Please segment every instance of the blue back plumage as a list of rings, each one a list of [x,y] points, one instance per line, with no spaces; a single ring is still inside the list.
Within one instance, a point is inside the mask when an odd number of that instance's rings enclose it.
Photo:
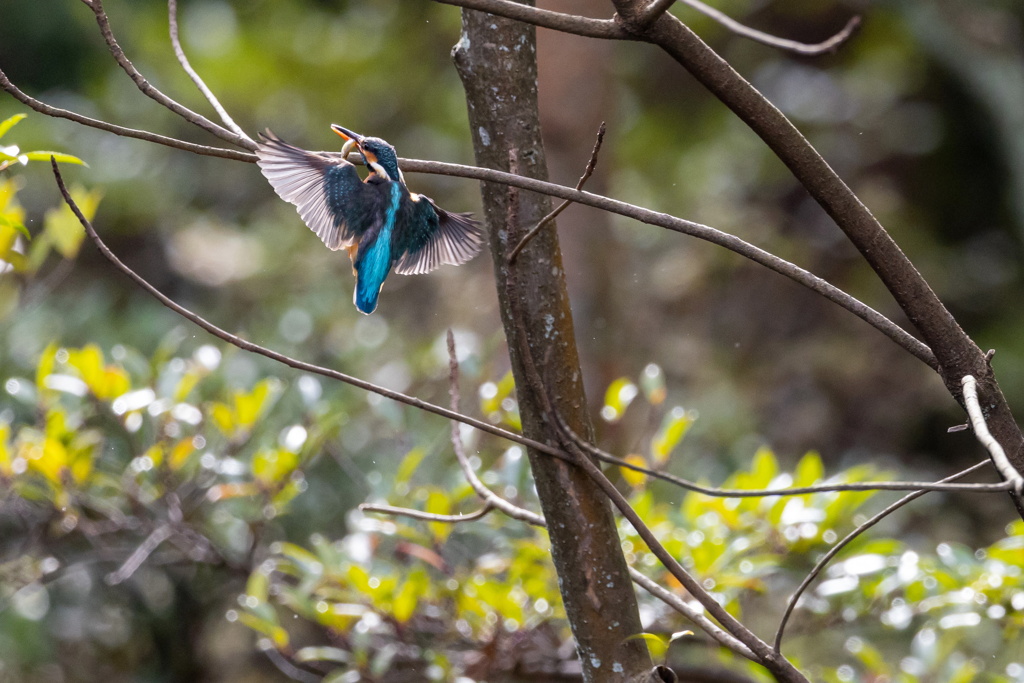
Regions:
[[[380,290],[393,264],[392,240],[402,193],[401,184],[392,181],[389,188],[390,199],[381,228],[376,237],[365,249],[361,249],[355,264],[357,275],[355,302],[357,309],[366,314],[372,313],[376,308]]]

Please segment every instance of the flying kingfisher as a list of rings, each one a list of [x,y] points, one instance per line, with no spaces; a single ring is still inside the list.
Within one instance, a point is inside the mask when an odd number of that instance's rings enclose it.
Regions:
[[[482,247],[482,233],[478,223],[467,213],[454,213],[443,210],[426,196],[410,192],[406,186],[394,147],[381,138],[363,136],[333,123],[331,129],[345,140],[341,153],[307,151],[284,142],[268,129],[262,136],[257,151],[258,163],[264,175],[281,198],[295,205],[302,219],[331,250],[347,249],[356,279],[354,302],[360,312],[370,314],[376,309],[380,290],[392,267],[398,274],[419,274],[431,271],[443,264],[459,265],[471,259]],[[355,148],[370,171],[365,180],[361,180],[355,166],[346,159]]]

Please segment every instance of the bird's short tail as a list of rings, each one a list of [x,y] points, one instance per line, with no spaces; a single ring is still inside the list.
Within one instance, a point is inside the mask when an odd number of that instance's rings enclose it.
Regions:
[[[382,283],[371,283],[368,278],[357,278],[354,296],[354,303],[356,307],[361,313],[370,314],[374,312],[378,304],[379,295]]]

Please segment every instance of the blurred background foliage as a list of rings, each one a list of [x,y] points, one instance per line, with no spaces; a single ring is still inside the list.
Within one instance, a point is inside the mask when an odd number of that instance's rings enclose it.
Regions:
[[[62,209],[47,163],[30,160],[0,170],[0,245],[9,264],[0,276],[0,610],[0,676],[12,680],[282,680],[251,643],[306,661],[354,680],[499,676],[557,671],[571,651],[540,534],[496,515],[454,528],[360,514],[354,507],[365,500],[454,512],[478,509],[454,463],[444,421],[242,354],[182,322],[106,265]],[[980,458],[970,433],[945,434],[963,418],[933,373],[857,319],[777,276],[712,246],[574,206],[559,219],[584,371],[603,447],[687,477],[718,482],[747,473],[744,487],[814,472],[933,477]],[[1024,403],[1024,349],[1019,310],[1024,209],[1024,8],[1014,0],[837,2],[728,0],[714,6],[762,30],[813,43],[838,30],[852,13],[863,13],[864,28],[839,54],[807,60],[744,41],[682,6],[674,10],[795,121],[882,221],[982,348],[997,348],[994,365],[1012,406]],[[390,277],[374,317],[354,311],[348,262],[325,249],[250,165],[196,156],[30,114],[0,140],[5,159],[28,150],[60,150],[90,164],[64,171],[115,253],[172,298],[250,340],[443,404],[446,400],[445,330],[456,330],[467,409],[514,427],[518,420],[487,258],[418,278]],[[891,316],[899,313],[853,249],[760,142],[673,63],[645,45],[604,43],[540,31],[541,102],[553,180],[572,185],[583,169],[601,119],[610,129],[591,189],[732,232],[807,267]],[[266,126],[304,148],[337,148],[330,122],[387,138],[404,156],[471,163],[464,99],[448,55],[459,34],[458,11],[428,2],[182,1],[181,34],[191,60],[238,122],[252,134]],[[1020,633],[1020,528],[1004,528],[1011,511],[1003,498],[932,496],[917,502],[897,520],[839,562],[798,617],[791,654],[829,680],[1024,680],[1024,652],[1012,641],[996,658],[984,649]],[[679,533],[735,608],[764,632],[814,557],[890,495],[716,504],[622,474],[653,522]],[[117,123],[216,144],[142,95],[109,58],[89,10],[73,0],[12,0],[0,9],[0,66],[21,89],[48,102]],[[107,1],[113,29],[139,70],[167,93],[204,113],[208,110],[172,57],[163,1]],[[465,433],[487,483],[530,506],[532,487],[519,449]],[[475,183],[411,174],[409,184],[455,210],[479,209]],[[648,630],[666,636],[686,626],[645,602]],[[698,639],[679,637],[668,650],[717,661],[722,655]],[[118,573],[148,539],[158,547],[135,571]],[[0,122],[26,110],[4,95]],[[551,9],[582,11],[570,0],[550,0]]]

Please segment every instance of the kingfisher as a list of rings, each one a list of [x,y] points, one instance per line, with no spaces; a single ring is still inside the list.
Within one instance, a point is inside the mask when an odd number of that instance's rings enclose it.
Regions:
[[[469,260],[481,249],[483,238],[479,224],[470,214],[445,211],[427,196],[410,192],[406,185],[394,147],[381,138],[363,136],[333,123],[330,128],[345,140],[340,153],[308,151],[289,144],[267,130],[262,135],[256,152],[261,171],[281,198],[295,205],[302,220],[332,250],[347,249],[356,279],[354,302],[360,312],[368,315],[376,309],[381,288],[391,269],[400,274],[420,274],[429,272],[443,264],[459,265]],[[353,150],[358,152],[369,172],[362,180],[355,165],[346,159]]]

